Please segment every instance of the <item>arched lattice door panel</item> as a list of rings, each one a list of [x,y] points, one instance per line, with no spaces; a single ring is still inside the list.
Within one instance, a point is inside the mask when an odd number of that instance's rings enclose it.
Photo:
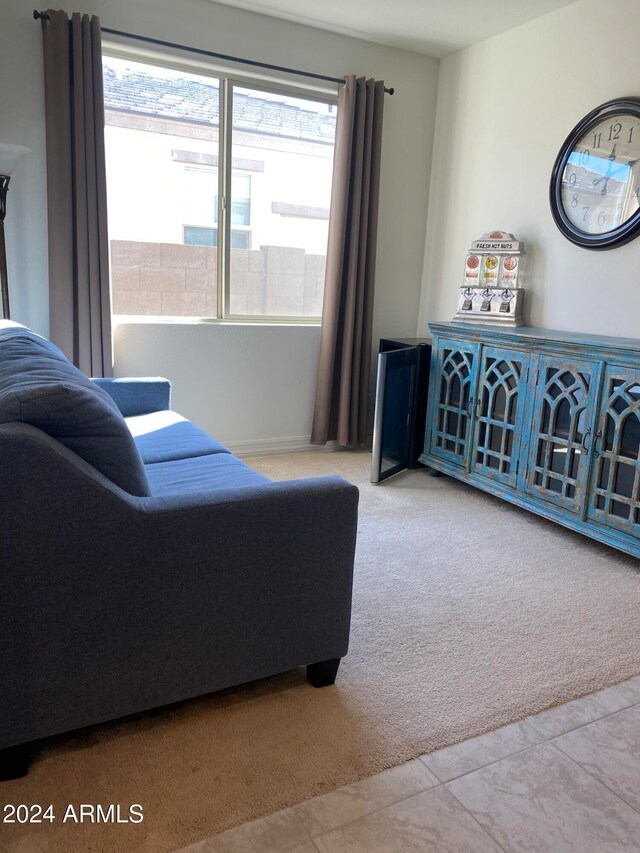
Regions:
[[[441,340],[438,349],[435,369],[434,394],[430,403],[432,410],[428,421],[431,425],[429,448],[430,453],[461,466],[467,463],[469,437],[471,433],[470,425],[474,403],[474,393],[478,356],[478,345],[453,341]]]
[[[640,536],[640,371],[610,366],[606,370],[598,428],[594,445],[594,458],[589,505],[589,516],[604,524]]]
[[[576,512],[580,512],[585,495],[590,450],[593,437],[594,406],[598,388],[600,365],[596,362],[565,362],[562,358],[544,357],[540,359],[527,479],[527,490],[546,500]]]
[[[515,485],[517,474],[517,462],[521,441],[524,393],[530,356],[518,351],[507,351],[501,348],[484,347],[479,372],[477,399],[473,407],[474,421],[474,438],[471,454],[470,470],[509,485]]]

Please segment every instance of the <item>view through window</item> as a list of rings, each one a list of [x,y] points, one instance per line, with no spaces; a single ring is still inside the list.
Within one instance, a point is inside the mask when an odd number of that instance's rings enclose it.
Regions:
[[[317,318],[321,317],[336,116],[335,104],[241,83],[104,55],[105,136],[113,315],[135,315],[234,318]]]

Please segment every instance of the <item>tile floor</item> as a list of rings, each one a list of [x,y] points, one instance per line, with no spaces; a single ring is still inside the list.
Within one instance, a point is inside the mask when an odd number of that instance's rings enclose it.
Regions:
[[[640,852],[640,676],[623,683],[549,710],[503,728],[416,759],[398,767],[184,848],[183,853],[412,853],[495,853],[500,851],[601,853]]]

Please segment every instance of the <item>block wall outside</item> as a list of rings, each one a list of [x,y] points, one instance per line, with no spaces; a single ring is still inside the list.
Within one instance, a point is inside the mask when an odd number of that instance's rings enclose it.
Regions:
[[[112,308],[115,315],[215,317],[217,313],[217,248],[177,244],[111,240],[111,270]],[[231,253],[231,299],[230,314],[317,317],[321,315],[324,281],[325,259],[324,255],[311,255],[298,248],[263,246],[256,250],[233,249]]]

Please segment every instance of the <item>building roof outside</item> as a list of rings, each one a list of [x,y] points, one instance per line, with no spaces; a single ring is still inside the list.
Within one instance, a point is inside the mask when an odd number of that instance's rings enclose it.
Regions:
[[[219,125],[219,89],[217,84],[210,84],[187,77],[164,77],[127,69],[120,73],[105,64],[104,71],[104,95],[105,109],[215,126]],[[233,127],[238,130],[333,145],[335,134],[336,115],[308,110],[292,104],[234,91]]]

